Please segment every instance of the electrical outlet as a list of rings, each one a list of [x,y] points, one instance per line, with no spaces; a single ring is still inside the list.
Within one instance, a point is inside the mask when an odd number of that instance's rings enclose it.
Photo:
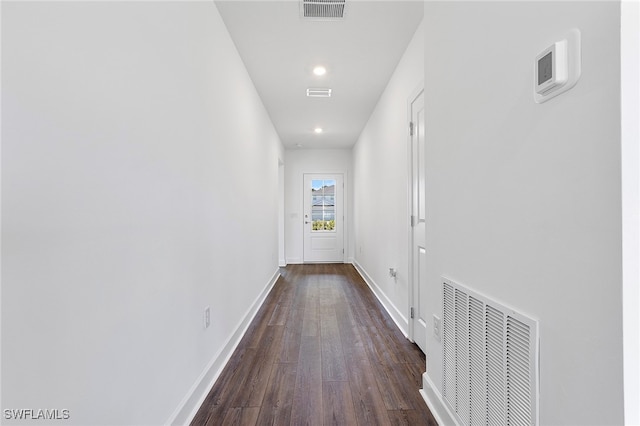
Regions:
[[[208,306],[204,308],[203,323],[205,329],[209,327],[210,325],[210,307]]]
[[[441,320],[438,316],[434,314],[433,317],[433,334],[437,341],[441,341]]]

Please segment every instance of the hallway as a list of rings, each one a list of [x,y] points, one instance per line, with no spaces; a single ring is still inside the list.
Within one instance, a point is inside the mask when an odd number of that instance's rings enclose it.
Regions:
[[[424,354],[403,336],[352,265],[319,264],[315,265],[292,265],[281,269],[282,276],[277,282],[194,419],[192,425],[314,424],[361,425],[436,425],[435,421],[418,392],[425,363]]]
[[[639,49],[640,6],[637,1],[497,2],[334,0],[344,4],[343,17],[308,16],[305,1],[128,1],[112,2],[0,1],[2,33],[0,168],[0,366],[3,425],[35,424],[40,412],[69,414],[58,426],[103,426],[217,424],[416,424],[509,423],[501,419],[518,411],[533,425],[640,425],[640,316],[640,260]],[[531,319],[524,343],[511,339],[510,311]],[[309,244],[321,200],[325,238],[315,246]],[[309,250],[332,250],[331,264],[299,266],[317,259]],[[312,180],[335,181],[334,192],[319,194]],[[487,314],[493,305],[503,306],[504,320]],[[568,90],[567,71],[580,80]],[[552,80],[539,80],[548,70],[551,58]],[[525,368],[509,359],[528,359]],[[403,336],[421,344],[422,353]],[[522,382],[520,393],[509,383]]]

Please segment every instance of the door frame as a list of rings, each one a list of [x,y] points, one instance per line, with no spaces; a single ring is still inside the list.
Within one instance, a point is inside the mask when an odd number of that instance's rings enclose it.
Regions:
[[[302,219],[301,223],[302,231],[302,256],[301,260],[302,264],[322,263],[320,262],[305,261],[305,227],[304,212],[306,207],[305,202],[305,193],[306,189],[304,183],[306,175],[341,175],[343,187],[342,190],[342,221],[343,225],[342,242],[343,251],[341,263],[347,263],[348,253],[348,235],[349,229],[347,217],[349,217],[348,202],[349,197],[348,184],[348,172],[343,170],[344,171],[324,171],[320,172],[314,171],[304,171],[302,174],[302,186],[303,190],[301,202],[302,204]]]
[[[286,207],[285,198],[286,189],[285,166],[284,162],[279,156],[278,161],[278,261],[279,267],[287,267],[286,254],[286,241],[285,234],[286,230],[285,211]]]
[[[424,91],[424,81],[421,81],[419,85],[413,90],[407,100],[407,130],[406,137],[408,173],[407,176],[407,208],[408,216],[407,214],[408,251],[408,285],[409,283],[407,314],[408,322],[408,339],[415,344],[414,335],[414,329],[416,318],[411,318],[411,309],[415,306],[416,292],[416,285],[420,283],[415,283],[413,270],[414,266],[413,251],[413,246],[414,242],[412,218],[413,208],[413,161],[412,136],[409,130],[409,124],[412,120],[412,104]]]

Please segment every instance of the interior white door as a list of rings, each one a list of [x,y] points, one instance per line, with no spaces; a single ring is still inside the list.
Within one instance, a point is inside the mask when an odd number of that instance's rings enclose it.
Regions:
[[[343,183],[343,174],[304,174],[304,241],[303,258],[305,263],[325,262],[330,263],[344,263],[344,250]]]
[[[411,206],[411,251],[412,273],[412,308],[411,322],[413,341],[426,353],[427,320],[428,314],[425,307],[421,304],[422,295],[426,294],[426,224],[426,201],[425,178],[426,172],[425,168],[426,160],[424,130],[425,123],[424,114],[424,94],[422,90],[411,102],[411,161],[412,165],[411,184],[412,201]]]

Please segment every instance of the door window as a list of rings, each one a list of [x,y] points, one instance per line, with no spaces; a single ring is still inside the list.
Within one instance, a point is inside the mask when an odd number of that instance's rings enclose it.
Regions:
[[[335,232],[335,201],[336,179],[311,179],[311,205],[312,227],[312,232]]]

